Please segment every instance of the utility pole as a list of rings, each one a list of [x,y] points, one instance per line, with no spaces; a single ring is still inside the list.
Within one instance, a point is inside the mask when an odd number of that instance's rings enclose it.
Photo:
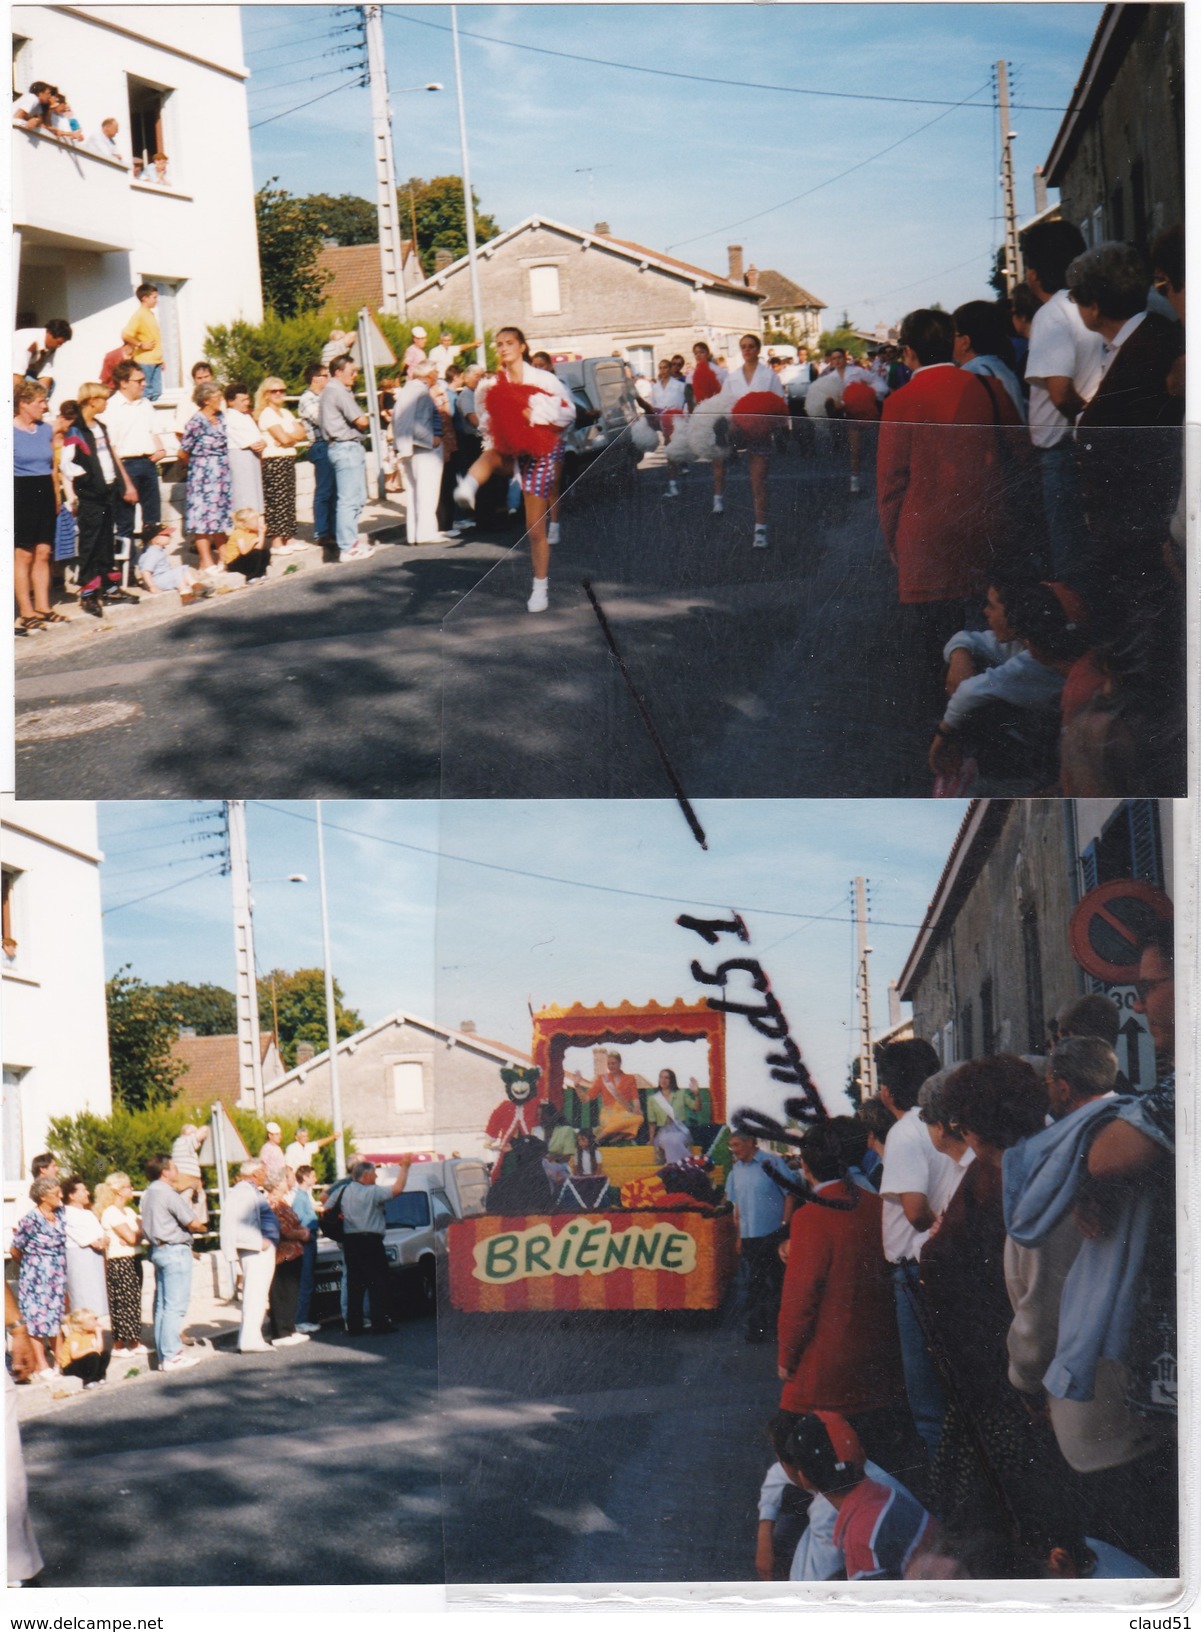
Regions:
[[[483,319],[478,276],[473,194],[471,185],[464,101],[463,94],[456,6],[451,5],[451,18],[456,92],[461,150],[461,164],[474,332],[477,339],[476,360],[481,367],[486,366]]]
[[[1005,278],[1007,294],[1012,294],[1014,287],[1025,277],[1018,239],[1012,151],[1011,144],[1016,136],[1010,127],[1009,93],[1006,61],[1002,59],[995,64],[1001,140],[1003,205],[1005,228]]]
[[[315,804],[323,952],[332,1120],[336,1137],[334,1147],[336,1174],[340,1179],[346,1175],[346,1156],[338,1068],[336,1010],[329,927],[324,851],[322,801],[318,799]]]
[[[252,1099],[255,1113],[260,1119],[264,1116],[264,1097],[253,929],[253,913],[245,817],[245,801],[224,801],[224,811],[228,835],[230,868],[232,883],[235,950],[235,983],[240,1101],[244,1104],[248,1096]]]
[[[869,956],[872,949],[868,943],[868,928],[865,879],[857,876],[855,880],[855,913],[857,956],[857,1000],[859,1024],[860,1082],[864,1099],[876,1096],[877,1086],[870,1008]]]
[[[399,218],[390,108],[383,38],[381,5],[360,6],[367,53],[367,70],[372,104],[373,150],[376,180],[378,228],[382,284],[382,311],[403,318],[407,315],[403,279],[403,249]]]

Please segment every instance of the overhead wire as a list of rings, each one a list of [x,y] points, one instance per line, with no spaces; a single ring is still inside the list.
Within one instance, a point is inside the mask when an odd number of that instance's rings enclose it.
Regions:
[[[968,99],[979,91],[972,91],[968,96],[874,154],[790,198],[750,215],[666,246],[670,251],[726,232],[796,203],[829,186],[882,157],[940,121],[958,108],[972,105]]]
[[[187,879],[177,880],[147,893],[116,904],[102,910],[101,916],[105,917],[124,909],[204,878],[221,875],[224,868],[210,868],[193,875]]]
[[[264,93],[269,95],[276,92],[302,84],[311,84],[322,79],[347,72],[350,65],[339,65],[338,67],[313,74],[279,84],[263,87]]]
[[[249,129],[255,129],[310,107],[343,89],[360,88],[366,83],[363,77],[359,76],[331,88],[317,96],[291,108],[272,114],[265,118],[253,121],[249,125]]]
[[[551,57],[647,75],[725,87],[844,100],[955,107],[962,105],[989,108],[989,103],[952,103],[948,99],[833,90],[826,88],[787,86],[773,83],[755,82],[628,63],[519,42],[459,28],[459,36]],[[447,33],[453,32],[450,26],[415,17],[389,6],[383,9],[383,17],[389,21],[409,23]],[[1064,113],[1073,110],[1060,106],[1024,105],[1024,111],[1040,111]]]
[[[354,828],[325,818],[324,827],[370,840],[386,846],[433,857],[439,860],[575,888],[632,898],[705,907],[723,911],[731,910],[732,902],[707,900],[680,894],[666,895],[558,876],[438,850]],[[854,920],[827,918],[820,914],[809,914],[749,905],[736,906],[735,910],[762,916],[779,917],[807,922],[850,922]],[[298,811],[257,800],[248,802],[259,808],[315,825],[315,818]],[[880,926],[913,929],[921,928],[920,924],[880,921]]]

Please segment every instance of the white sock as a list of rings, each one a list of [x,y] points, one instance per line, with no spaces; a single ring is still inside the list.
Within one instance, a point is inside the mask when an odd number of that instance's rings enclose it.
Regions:
[[[560,541],[560,529],[559,524],[555,522],[548,523],[548,542],[552,545],[557,545]]]
[[[719,514],[724,512],[724,497],[721,495],[715,495],[713,499],[713,514]]]

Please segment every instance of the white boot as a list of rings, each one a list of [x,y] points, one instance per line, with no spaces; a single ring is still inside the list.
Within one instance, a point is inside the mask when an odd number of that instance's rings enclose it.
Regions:
[[[548,543],[553,546],[559,544],[560,540],[560,525],[555,522],[550,522],[547,529]]]
[[[460,507],[469,511],[474,511],[476,497],[479,485],[477,480],[468,473],[456,485],[454,492],[454,500]]]
[[[665,497],[672,499],[679,497],[679,490],[675,480],[671,479],[666,490]]]
[[[535,578],[533,582],[532,591],[527,603],[527,610],[532,613],[544,611],[548,609],[548,578]]]
[[[755,528],[752,547],[756,549],[766,549],[768,545],[767,529],[765,524],[757,524]]]
[[[712,510],[712,514],[722,514],[724,511],[724,497],[721,495],[714,495],[713,499]]]

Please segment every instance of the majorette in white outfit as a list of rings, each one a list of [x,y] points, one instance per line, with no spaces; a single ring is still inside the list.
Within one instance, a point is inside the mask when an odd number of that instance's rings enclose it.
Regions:
[[[787,400],[783,385],[775,372],[759,361],[760,343],[754,335],[745,335],[740,342],[742,365],[730,371],[718,396],[698,405],[690,424],[696,428],[689,437],[694,450],[714,440],[715,452],[708,455],[712,460],[714,493],[713,508],[716,514],[724,509],[724,452],[720,451],[720,429],[729,419],[738,403],[749,395],[761,393],[778,397],[786,406]],[[767,548],[767,486],[768,453],[765,447],[748,447],[748,463],[755,518],[753,548]],[[752,371],[748,377],[747,369],[751,364]]]
[[[515,461],[523,491],[534,581],[527,607],[532,613],[547,609],[550,540],[547,528],[548,511],[555,493],[564,450],[561,434],[548,444],[546,436],[526,436],[536,430],[562,432],[575,422],[575,404],[556,375],[532,367],[523,333],[510,326],[497,331],[494,343],[501,369],[490,383],[477,389],[477,409],[484,446],[481,455],[455,489],[456,502],[472,510],[479,487],[498,471],[511,472]],[[528,400],[521,404],[507,386],[519,387]],[[497,407],[506,398],[503,425]]]

